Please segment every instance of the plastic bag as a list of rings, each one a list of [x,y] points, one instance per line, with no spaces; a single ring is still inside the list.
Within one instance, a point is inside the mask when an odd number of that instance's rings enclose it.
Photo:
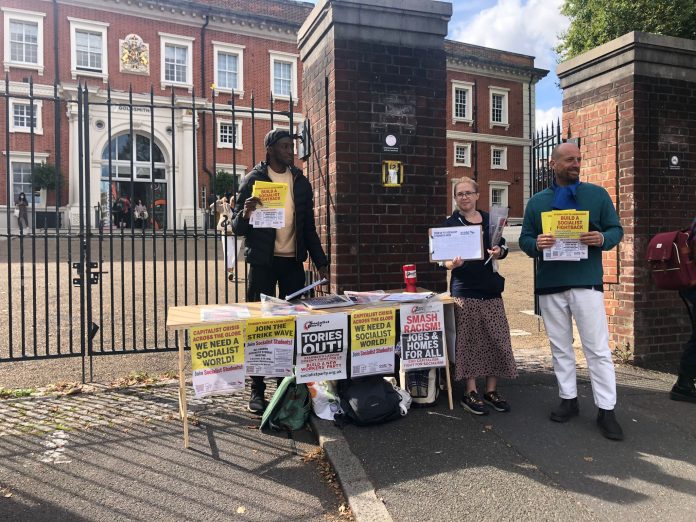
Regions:
[[[334,420],[335,413],[341,413],[339,398],[336,392],[335,381],[320,381],[318,382],[308,382],[307,385],[312,401],[312,406],[315,413],[319,418],[326,420]]]

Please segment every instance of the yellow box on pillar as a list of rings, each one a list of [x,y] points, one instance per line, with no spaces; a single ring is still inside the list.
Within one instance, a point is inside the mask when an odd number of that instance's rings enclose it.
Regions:
[[[382,163],[382,184],[386,187],[400,187],[403,182],[403,164],[401,161],[389,160],[384,160]]]

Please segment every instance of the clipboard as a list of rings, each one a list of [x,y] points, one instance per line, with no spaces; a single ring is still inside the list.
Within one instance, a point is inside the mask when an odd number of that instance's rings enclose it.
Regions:
[[[428,229],[429,251],[430,262],[437,262],[451,260],[458,256],[465,260],[483,260],[484,256],[483,234],[482,225],[474,225],[470,226],[463,226],[432,228]]]

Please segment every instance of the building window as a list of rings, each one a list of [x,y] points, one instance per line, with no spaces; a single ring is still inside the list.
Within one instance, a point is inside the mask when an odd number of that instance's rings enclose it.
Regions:
[[[217,42],[213,42],[214,50],[214,82],[217,90],[224,92],[233,92],[242,96],[243,93],[243,54],[244,46],[239,46]]]
[[[452,81],[452,108],[453,122],[472,122],[472,102],[473,84],[468,82]]]
[[[4,15],[4,68],[6,72],[12,67],[35,69],[42,75],[44,70],[43,55],[43,20],[46,14],[10,8],[2,8]]]
[[[489,200],[491,206],[509,207],[508,201],[509,183],[505,182],[495,181],[491,181],[489,184]]]
[[[10,132],[30,133],[33,127],[35,134],[43,134],[42,123],[42,101],[33,101],[33,108],[29,101],[22,101],[10,99],[11,112],[10,123]]]
[[[76,31],[76,65],[78,69],[98,71],[102,69],[102,34],[88,31]]]
[[[270,51],[270,60],[271,90],[273,96],[279,98],[292,98],[297,101],[297,55]]]
[[[507,147],[501,147],[491,146],[491,169],[500,169],[507,170]]]
[[[193,38],[169,35],[160,32],[161,50],[161,71],[162,88],[167,85],[176,86],[184,86],[192,90],[192,50]]]
[[[10,171],[12,178],[12,187],[11,191],[14,203],[16,202],[20,193],[24,192],[29,202],[32,203],[32,197],[35,204],[41,204],[40,193],[38,190],[34,191],[32,185],[32,158],[30,152],[10,152]],[[47,161],[49,155],[45,153],[34,153],[34,165],[38,165]]]
[[[471,144],[454,143],[454,166],[458,166],[471,167]]]
[[[166,172],[164,156],[159,146],[147,136],[136,133],[134,145],[130,134],[122,134],[112,139],[109,145],[105,147],[102,153],[102,180],[109,180],[109,163],[111,163],[111,178],[130,180],[132,176],[135,181],[164,181]],[[131,171],[131,162],[134,158],[133,164],[134,172]]]
[[[73,80],[79,76],[91,76],[102,77],[106,83],[108,76],[107,30],[108,24],[94,21],[78,19],[69,17],[72,55],[71,60],[71,71]]]
[[[490,90],[490,116],[491,128],[497,126],[502,126],[506,128],[508,127],[508,96],[509,90],[504,88],[492,87]]]
[[[242,123],[240,120],[233,123],[229,121],[222,121],[218,120],[218,148],[235,148],[241,151],[242,147]]]

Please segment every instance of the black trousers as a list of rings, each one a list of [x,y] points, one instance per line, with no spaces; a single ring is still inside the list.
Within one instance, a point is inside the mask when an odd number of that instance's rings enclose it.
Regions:
[[[274,257],[272,267],[251,265],[248,272],[249,283],[247,293],[247,302],[260,301],[262,293],[274,297],[278,295],[281,299],[305,286],[305,277],[303,265],[294,258],[282,257]],[[264,376],[252,376],[252,389],[262,394],[265,389]],[[279,290],[279,294],[276,294],[276,286]]]
[[[680,363],[679,374],[691,378],[696,379],[696,286],[686,290],[680,291],[680,295],[688,302],[691,310],[692,326],[692,330],[690,338],[685,344]]]

